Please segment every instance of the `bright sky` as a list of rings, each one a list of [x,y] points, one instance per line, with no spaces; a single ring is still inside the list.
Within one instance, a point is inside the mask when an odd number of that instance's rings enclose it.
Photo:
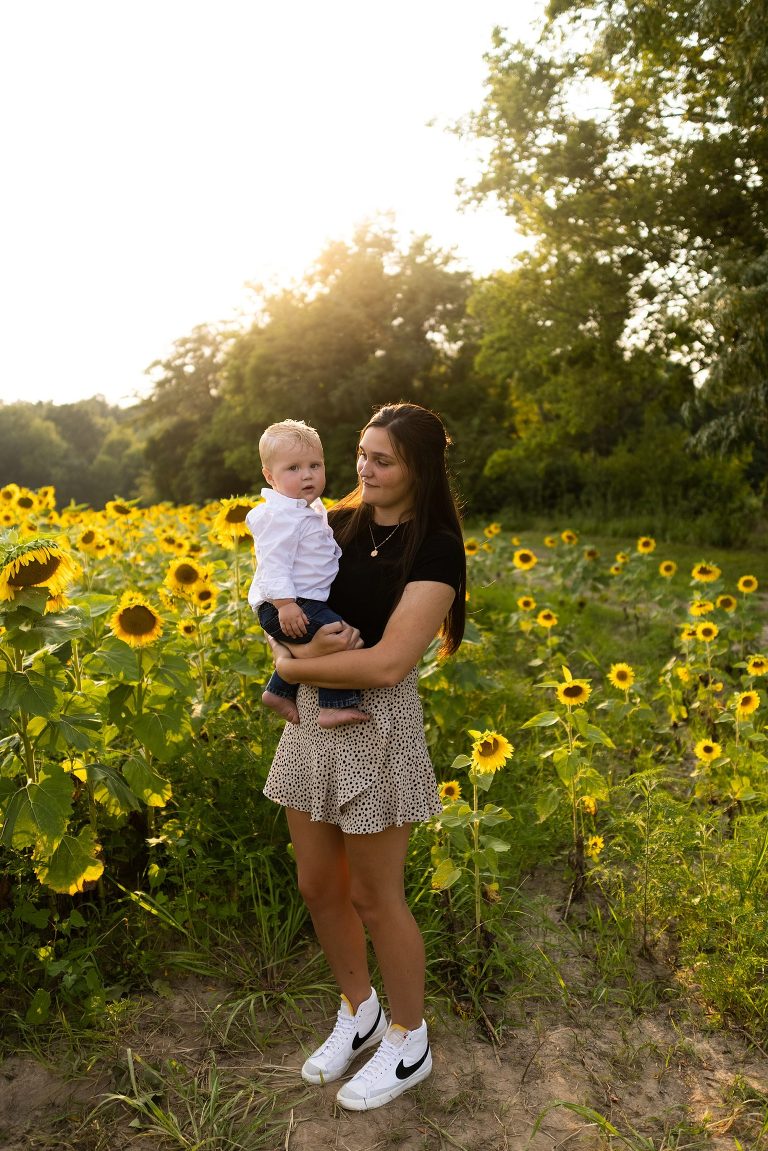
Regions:
[[[0,313],[3,329],[0,401],[73,400],[101,393],[112,403],[127,403],[148,386],[143,370],[197,324],[231,318],[246,302],[246,282],[280,283],[300,276],[330,239],[345,239],[363,219],[390,211],[403,235],[427,233],[481,274],[506,266],[521,244],[511,222],[491,206],[460,212],[455,181],[477,172],[477,149],[442,129],[481,104],[492,27],[499,23],[515,38],[529,38],[544,0],[397,0],[376,4],[358,0],[297,0],[283,4],[257,0],[20,0],[0,6],[0,143],[3,177],[0,187]]]

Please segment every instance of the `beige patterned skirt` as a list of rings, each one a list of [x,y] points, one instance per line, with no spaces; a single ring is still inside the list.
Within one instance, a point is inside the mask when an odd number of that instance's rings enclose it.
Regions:
[[[371,716],[371,721],[326,730],[318,726],[318,690],[301,684],[297,697],[300,725],[286,723],[264,789],[265,796],[279,804],[309,813],[313,820],[334,824],[347,834],[370,834],[407,823],[425,821],[442,810],[434,772],[425,743],[422,708],[418,693],[418,673],[415,667],[396,687],[362,690],[360,708]]]

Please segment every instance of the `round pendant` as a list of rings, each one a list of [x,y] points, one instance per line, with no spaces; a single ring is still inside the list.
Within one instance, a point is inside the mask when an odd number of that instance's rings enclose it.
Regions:
[[[370,553],[371,558],[372,557],[376,557],[378,554],[378,549],[374,548]]]

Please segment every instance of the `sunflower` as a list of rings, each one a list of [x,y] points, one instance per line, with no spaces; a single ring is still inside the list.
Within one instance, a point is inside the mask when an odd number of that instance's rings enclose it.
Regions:
[[[714,610],[715,606],[713,601],[702,599],[698,599],[689,604],[689,613],[695,617],[700,617],[709,614]]]
[[[536,606],[536,602],[531,595],[524,595],[518,598],[517,603],[518,606],[521,611],[529,612],[534,610]]]
[[[162,620],[153,606],[139,593],[128,590],[121,598],[117,609],[110,619],[110,627],[113,634],[133,648],[141,648],[154,642],[161,635],[163,628]]]
[[[719,579],[721,575],[721,570],[717,565],[703,562],[700,562],[694,566],[691,573],[693,581],[704,583],[708,583],[713,582]]]
[[[44,485],[37,490],[37,495],[40,508],[50,511],[54,511],[56,506],[56,494],[54,485]]]
[[[768,658],[761,655],[755,655],[747,658],[747,673],[753,676],[765,675],[768,671]]]
[[[545,546],[550,549],[557,547],[558,542],[556,536],[549,535],[545,536],[543,541]]]
[[[15,525],[17,520],[16,514],[8,507],[4,505],[0,505],[0,527],[11,527]]]
[[[561,532],[561,540],[567,545],[574,545],[578,543],[578,536],[571,529],[567,529]]]
[[[20,490],[18,485],[14,483],[8,483],[0,488],[0,505],[10,505],[15,504],[16,497]]]
[[[629,560],[629,555],[625,552],[621,551],[616,554],[615,558],[615,562],[620,565],[625,565]]]
[[[707,621],[697,625],[696,630],[696,638],[706,643],[710,643],[716,638],[719,633],[718,626],[712,622]]]
[[[468,556],[472,556],[477,554],[480,548],[479,541],[472,536],[465,541],[464,546],[465,554]]]
[[[514,547],[516,547],[520,546],[521,542],[519,537],[517,536],[512,536],[511,538],[511,542]]]
[[[87,527],[79,534],[75,540],[75,547],[80,551],[93,555],[98,554],[102,554],[103,550],[99,551],[98,544],[104,540],[101,534],[95,528]]]
[[[219,510],[214,519],[213,530],[215,537],[225,546],[234,546],[240,539],[251,539],[250,529],[245,521],[248,514],[255,505],[253,499],[236,497],[221,500]]]
[[[502,528],[501,524],[497,522],[493,522],[484,528],[484,533],[487,538],[492,538],[496,536],[501,532]]]
[[[172,561],[165,576],[164,583],[173,594],[187,596],[199,583],[207,581],[210,577],[209,569],[188,556],[180,559]]]
[[[475,741],[472,746],[471,763],[472,769],[479,774],[492,774],[499,770],[513,754],[514,748],[504,736],[492,731],[486,730],[482,732],[470,731],[469,734],[473,736]]]
[[[134,514],[135,510],[134,506],[130,503],[117,499],[106,502],[105,508],[105,512],[109,517],[119,518],[130,517]]]
[[[439,785],[439,795],[442,800],[452,802],[460,798],[461,794],[459,782],[454,780],[445,782]]]
[[[538,562],[536,555],[528,549],[522,548],[515,551],[513,558],[513,563],[516,568],[527,571],[533,568]]]
[[[77,575],[79,570],[74,560],[59,544],[47,537],[36,537],[13,546],[3,556],[0,571],[0,602],[14,599],[16,594],[28,588],[46,588],[51,596],[60,595],[64,589]]]
[[[540,626],[549,629],[555,627],[558,622],[557,616],[549,609],[544,609],[538,613],[536,621]]]
[[[16,496],[15,505],[23,515],[29,515],[39,510],[39,502],[35,493],[27,488],[20,488]]]
[[[557,697],[560,702],[569,708],[580,705],[586,702],[591,693],[591,688],[587,680],[580,679],[569,679],[557,685]]]
[[[598,559],[600,553],[595,547],[589,547],[584,550],[584,558],[588,561],[594,561]]]
[[[693,625],[687,624],[681,625],[681,640],[685,643],[690,642],[696,639],[696,629]]]
[[[183,555],[186,549],[184,539],[178,534],[169,530],[163,530],[157,536],[157,541],[161,550],[167,554],[172,554]]]
[[[191,639],[196,635],[197,629],[197,625],[193,619],[187,618],[180,620],[177,626],[178,633],[185,639]]]
[[[207,581],[202,581],[191,591],[191,600],[198,608],[204,611],[212,611],[215,607],[218,594],[217,588]]]
[[[622,563],[614,563],[609,570],[609,574],[616,576],[621,575],[624,569]]]
[[[717,597],[716,603],[716,607],[727,612],[733,612],[737,606],[737,601],[735,597],[729,594],[722,594]]]
[[[611,684],[618,689],[623,690],[629,690],[635,682],[635,674],[633,668],[626,663],[620,662],[612,665],[608,673],[608,678]]]
[[[721,756],[722,752],[721,745],[713,741],[706,739],[702,739],[695,744],[694,752],[696,756],[701,762],[710,763]]]
[[[756,691],[746,691],[741,693],[736,697],[735,704],[735,709],[737,718],[742,719],[752,714],[759,707],[760,701],[760,697]]]
[[[596,861],[604,847],[604,838],[599,835],[592,835],[587,838],[585,849],[585,856]]]
[[[677,665],[675,668],[675,674],[682,684],[686,684],[690,683],[691,675],[690,669],[683,665]]]
[[[651,537],[640,537],[637,542],[636,548],[639,553],[644,554],[649,554],[655,550],[656,546],[656,541]]]
[[[580,798],[580,804],[585,813],[592,816],[596,815],[597,809],[597,802],[594,796],[589,795],[585,795]]]
[[[659,572],[662,577],[669,579],[675,575],[677,570],[677,565],[674,561],[666,560],[659,563]]]
[[[758,589],[758,580],[752,575],[745,575],[739,578],[737,585],[738,590],[744,594],[752,594]]]

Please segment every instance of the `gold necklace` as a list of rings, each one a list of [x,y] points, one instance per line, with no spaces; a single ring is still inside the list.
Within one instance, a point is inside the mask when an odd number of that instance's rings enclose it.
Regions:
[[[369,520],[369,531],[374,549],[370,553],[370,557],[377,557],[380,549],[394,535],[401,525],[400,523],[396,524],[392,532],[389,533],[381,543],[377,544],[373,534],[371,522]]]

